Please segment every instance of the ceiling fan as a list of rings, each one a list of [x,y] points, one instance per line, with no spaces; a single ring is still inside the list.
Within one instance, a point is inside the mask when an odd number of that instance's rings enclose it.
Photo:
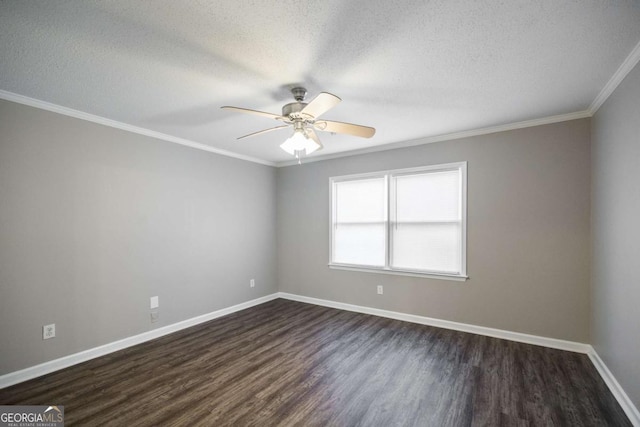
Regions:
[[[280,147],[288,153],[295,156],[300,164],[300,159],[303,154],[307,155],[323,147],[317,135],[316,130],[368,138],[372,137],[376,133],[374,128],[360,125],[319,119],[320,116],[341,102],[341,98],[323,91],[308,103],[303,102],[307,92],[304,87],[294,87],[291,91],[296,102],[289,103],[283,106],[281,115],[261,111],[229,106],[220,107],[232,111],[257,115],[281,121],[286,124],[245,135],[236,139],[241,139],[259,135],[273,131],[293,127],[293,134]]]

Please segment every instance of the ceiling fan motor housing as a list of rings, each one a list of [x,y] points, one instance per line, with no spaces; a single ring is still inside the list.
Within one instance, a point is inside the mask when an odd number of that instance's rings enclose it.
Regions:
[[[291,103],[287,104],[282,107],[282,116],[292,118],[299,117],[299,113],[307,106],[307,103],[302,102],[306,96],[307,92],[306,88],[300,87],[295,87],[290,90],[296,102]],[[294,117],[290,117],[293,113]]]
[[[284,105],[282,108],[282,116],[287,117],[288,117],[292,114],[300,113],[305,106],[306,108],[307,104],[308,103],[298,102],[295,102]]]

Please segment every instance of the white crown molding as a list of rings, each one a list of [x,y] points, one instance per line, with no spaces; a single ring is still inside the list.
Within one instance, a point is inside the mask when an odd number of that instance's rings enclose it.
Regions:
[[[4,99],[10,101],[34,107],[91,122],[118,129],[185,146],[206,151],[224,156],[238,159],[269,166],[275,166],[275,163],[254,157],[244,155],[221,149],[216,148],[206,144],[200,143],[151,130],[98,116],[40,100],[3,90],[0,90],[0,99]]]
[[[640,41],[634,48],[593,101],[587,110],[530,120],[483,128],[405,141],[345,152],[310,157],[304,159],[303,163],[308,163],[344,157],[415,146],[436,142],[452,140],[537,126],[584,118],[592,117],[626,77],[640,61]],[[298,165],[297,160],[277,162],[275,167],[284,167]]]
[[[269,295],[248,301],[169,325],[97,347],[73,354],[0,376],[0,389],[50,373],[108,354],[146,342],[232,313],[265,303],[278,298],[278,294],[274,293]]]
[[[216,148],[209,145],[169,135],[98,116],[4,90],[0,90],[0,98],[14,102],[111,127],[201,150],[210,152],[228,157],[235,158],[268,166],[283,167],[297,165],[297,160],[278,162],[273,162]],[[404,141],[356,150],[306,158],[303,162],[308,163],[375,152],[415,146],[436,142],[446,141],[481,135],[578,119],[592,116],[589,110],[571,113],[496,126],[453,133]]]
[[[371,315],[436,327],[481,335],[529,344],[586,354],[593,349],[587,344],[509,331],[474,325],[427,317],[350,304],[304,296],[282,292],[277,293],[280,298],[322,306]]]
[[[362,149],[305,158],[303,163],[309,163],[344,157],[409,147],[501,132],[555,123],[584,118],[592,117],[615,90],[628,74],[640,61],[640,41],[624,61],[593,101],[587,110],[483,128],[421,138],[376,146]],[[186,146],[226,156],[269,166],[282,167],[297,165],[297,160],[290,160],[278,162],[273,162],[216,148],[209,145],[169,135],[109,119],[14,93],[8,91],[0,90],[0,98],[11,101],[119,129]]]
[[[634,427],[640,427],[640,412],[633,403],[611,372],[597,353],[592,347],[591,349],[587,354],[597,370],[616,399],[624,411]]]
[[[634,48],[608,82],[593,101],[588,110],[592,116],[594,115],[624,79],[634,68],[640,61],[640,41]]]
[[[591,117],[593,115],[587,110],[582,111],[552,116],[524,121],[464,131],[404,141],[344,152],[308,157],[303,158],[302,164],[344,157],[410,147],[422,145],[430,143],[440,142],[465,138],[489,134],[519,129],[544,125],[585,118]],[[297,160],[292,160],[276,163],[276,167],[284,167],[298,165]]]

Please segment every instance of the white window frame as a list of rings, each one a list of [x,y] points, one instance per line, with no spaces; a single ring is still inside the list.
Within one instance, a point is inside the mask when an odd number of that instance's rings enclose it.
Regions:
[[[382,171],[333,177],[329,179],[330,188],[329,213],[330,220],[329,245],[329,268],[334,269],[398,275],[459,281],[464,281],[468,278],[466,269],[467,235],[467,162],[461,162],[426,166],[422,167]],[[391,267],[391,254],[392,234],[391,229],[392,223],[395,219],[391,212],[390,201],[392,197],[392,177],[397,176],[416,174],[423,172],[446,171],[449,170],[459,170],[461,174],[461,271],[457,274],[443,273],[428,271],[397,269]],[[334,238],[336,211],[336,199],[335,184],[344,181],[368,179],[369,178],[384,178],[386,187],[385,196],[385,267],[376,267],[363,265],[339,263],[333,262]]]

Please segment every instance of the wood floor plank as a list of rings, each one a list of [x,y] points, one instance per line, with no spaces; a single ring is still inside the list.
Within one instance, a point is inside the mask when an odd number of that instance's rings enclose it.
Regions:
[[[64,404],[67,425],[204,426],[514,426],[631,426],[629,421],[586,355],[562,351],[279,299],[17,385],[0,390],[0,404]]]

